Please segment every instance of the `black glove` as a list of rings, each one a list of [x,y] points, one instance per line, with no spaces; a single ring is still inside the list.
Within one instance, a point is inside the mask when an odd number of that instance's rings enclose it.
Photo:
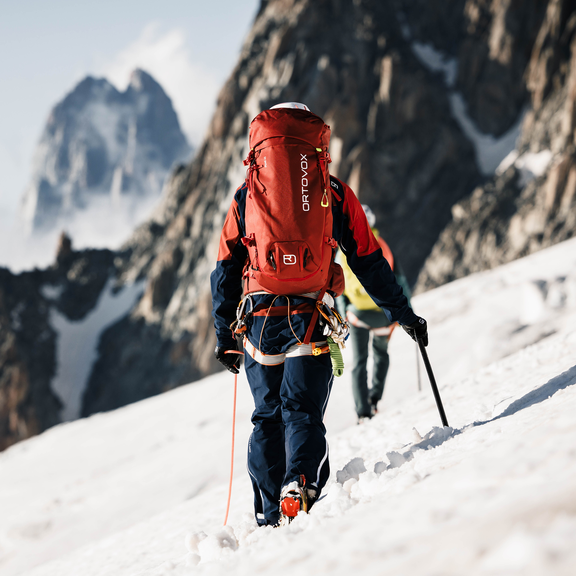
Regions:
[[[428,345],[428,338],[427,323],[425,319],[418,317],[417,321],[409,325],[402,325],[402,327],[412,339],[416,341],[416,342],[421,341],[425,347]]]
[[[227,368],[231,372],[234,374],[238,374],[240,365],[240,354],[235,353],[238,351],[237,346],[233,345],[228,347],[220,346],[216,346],[214,353],[217,360]]]

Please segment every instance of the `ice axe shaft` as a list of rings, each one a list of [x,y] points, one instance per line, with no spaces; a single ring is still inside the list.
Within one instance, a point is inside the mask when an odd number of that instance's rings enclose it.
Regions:
[[[420,339],[418,339],[418,346],[420,350],[423,360],[431,385],[433,392],[443,425],[445,427],[449,427],[448,422],[444,410],[437,385],[434,376],[424,345]]]

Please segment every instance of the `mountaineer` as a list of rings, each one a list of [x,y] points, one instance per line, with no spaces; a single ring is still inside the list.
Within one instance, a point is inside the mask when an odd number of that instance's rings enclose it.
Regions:
[[[355,407],[359,424],[377,413],[378,403],[382,398],[390,361],[388,351],[388,344],[396,324],[390,321],[380,306],[375,303],[351,269],[345,256],[339,254],[337,260],[342,266],[345,279],[345,289],[337,303],[340,311],[350,326],[350,337],[353,353],[352,376],[352,388]],[[396,257],[375,226],[377,218],[369,206],[362,204],[369,225],[387,261],[410,304],[410,290],[408,282]],[[368,374],[367,365],[370,349],[372,353],[372,369],[371,388],[368,387]]]
[[[253,429],[248,448],[248,470],[253,484],[255,513],[258,524],[276,526],[290,521],[300,510],[308,511],[318,498],[329,476],[328,448],[323,420],[335,372],[339,375],[338,353],[347,333],[347,325],[335,310],[334,299],[345,289],[342,268],[333,261],[337,246],[343,251],[350,266],[376,304],[382,308],[391,322],[398,321],[411,336],[427,344],[427,326],[425,320],[415,315],[370,229],[360,202],[348,186],[328,173],[330,128],[302,103],[282,103],[260,113],[250,124],[250,151],[245,163],[248,168],[245,182],[237,189],[223,225],[216,268],[211,275],[213,310],[217,340],[215,356],[230,372],[239,373],[238,337],[242,338],[247,378],[254,398]]]

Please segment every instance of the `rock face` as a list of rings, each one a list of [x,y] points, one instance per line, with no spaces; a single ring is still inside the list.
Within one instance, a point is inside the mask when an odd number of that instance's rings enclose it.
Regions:
[[[121,209],[128,199],[157,198],[167,175],[174,162],[184,160],[190,152],[170,100],[161,87],[152,77],[142,70],[134,70],[127,91],[120,92],[106,80],[87,77],[52,110],[35,155],[33,180],[23,199],[23,215],[28,227],[33,231],[43,231],[65,224],[72,214],[89,207],[99,200],[106,201],[109,211]]]
[[[572,120],[560,118],[571,105],[566,97],[572,90],[570,49],[574,8],[568,1],[473,0],[347,1],[272,0],[263,2],[236,68],[222,91],[208,136],[193,163],[172,176],[162,210],[133,236],[122,274],[127,278],[146,277],[146,293],[128,318],[108,330],[90,382],[91,395],[84,406],[85,414],[114,407],[113,390],[123,386],[143,389],[145,378],[133,375],[133,366],[163,369],[152,389],[158,392],[215,370],[208,279],[216,255],[218,236],[231,196],[245,175],[241,161],[247,152],[247,129],[252,118],[261,110],[281,101],[302,101],[332,127],[331,172],[346,181],[376,213],[380,229],[401,260],[410,280],[415,282],[421,270],[419,289],[436,285],[480,267],[490,267],[527,252],[518,245],[503,257],[502,240],[513,230],[531,230],[530,251],[572,234],[571,159],[560,162],[558,171],[550,172],[545,161],[548,148],[554,157],[572,154],[566,140],[558,137],[561,132],[573,134]],[[522,130],[509,171],[494,169],[514,147],[515,128],[523,117]],[[124,360],[118,350],[139,345],[142,353]],[[490,146],[492,168],[482,160]],[[542,205],[549,206],[546,217],[536,216]],[[540,184],[551,179],[543,197]],[[562,221],[556,232],[553,223]]]
[[[15,275],[0,267],[0,451],[18,441],[37,434],[61,421],[61,411],[65,400],[58,397],[53,388],[52,383],[58,370],[57,357],[58,335],[51,322],[52,311],[56,311],[71,321],[80,321],[94,308],[109,278],[114,276],[114,253],[108,250],[73,251],[69,241],[63,238],[55,265],[45,270],[36,270]]]
[[[441,235],[419,276],[417,290],[425,290],[478,271],[489,269],[572,237],[576,231],[576,118],[576,7],[572,1],[551,0],[543,12],[541,4],[521,3],[525,10],[533,10],[529,17],[518,20],[533,22],[544,12],[534,41],[532,32],[525,38],[526,28],[515,25],[510,28],[518,34],[508,43],[523,46],[520,52],[531,55],[522,62],[519,88],[527,92],[529,108],[524,118],[516,148],[488,181],[474,189],[470,195],[452,208],[452,220]],[[504,15],[506,22],[514,22],[513,3],[509,3],[509,9]]]
[[[443,78],[425,67],[414,54],[410,39],[403,36],[399,10],[393,1],[345,1],[277,0],[263,3],[236,67],[222,91],[208,134],[193,163],[172,176],[163,208],[128,242],[131,255],[123,270],[124,278],[147,277],[146,293],[127,319],[108,329],[101,342],[100,356],[91,377],[84,413],[117,407],[118,390],[124,387],[144,393],[159,392],[217,369],[212,356],[214,340],[208,279],[215,262],[219,233],[233,192],[243,181],[249,121],[263,109],[282,101],[303,101],[332,127],[331,172],[349,183],[363,202],[370,204],[379,219],[380,230],[401,256],[404,269],[413,281],[451,215],[450,208],[480,181],[473,148],[454,119]]]
[[[24,277],[15,277],[6,270],[0,268],[0,451],[18,441],[34,435],[59,422],[60,401],[51,390],[50,383],[55,371],[55,334],[48,322],[48,307],[38,296],[35,279],[29,274]],[[36,298],[32,306],[27,296],[31,291]]]

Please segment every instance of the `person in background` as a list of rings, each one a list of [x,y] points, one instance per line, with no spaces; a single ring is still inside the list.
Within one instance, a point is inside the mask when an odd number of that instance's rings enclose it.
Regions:
[[[377,412],[377,406],[383,395],[389,364],[388,344],[392,333],[397,324],[390,322],[382,309],[373,301],[347,263],[346,257],[342,254],[340,262],[343,268],[345,279],[345,289],[337,304],[350,325],[350,339],[353,352],[352,387],[358,424],[370,418]],[[384,255],[396,277],[396,281],[401,287],[409,303],[411,294],[407,280],[397,260],[375,226],[376,218],[369,206],[362,205],[369,225]],[[368,374],[367,367],[370,348],[371,346],[373,360],[372,385],[368,388]]]

